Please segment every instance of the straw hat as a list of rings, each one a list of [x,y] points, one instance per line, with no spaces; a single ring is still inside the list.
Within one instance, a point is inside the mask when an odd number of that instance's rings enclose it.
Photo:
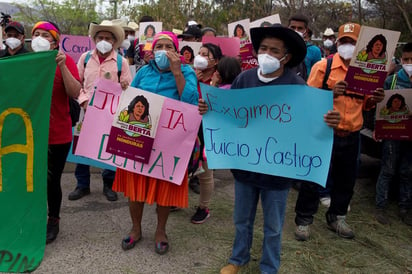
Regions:
[[[129,22],[128,24],[126,19],[115,19],[111,21],[114,23],[112,24],[119,25],[125,30],[128,31],[134,31],[138,30],[139,26],[134,22]]]
[[[138,31],[139,27],[140,26],[136,23],[131,21],[131,22],[128,23],[127,27],[133,31]]]
[[[323,36],[334,36],[335,35],[334,31],[330,28],[326,28],[326,29],[323,34]]]
[[[103,20],[100,25],[92,23],[90,24],[89,33],[90,37],[95,41],[95,37],[98,32],[103,31],[109,32],[113,34],[116,40],[113,45],[114,50],[115,49],[119,48],[125,38],[124,30],[123,29],[119,24],[115,24],[111,21],[107,20]]]

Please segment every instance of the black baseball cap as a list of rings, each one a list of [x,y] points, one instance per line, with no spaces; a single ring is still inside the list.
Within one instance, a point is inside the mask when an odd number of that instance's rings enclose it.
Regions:
[[[23,25],[18,22],[14,21],[13,21],[6,25],[5,30],[6,34],[10,29],[14,29],[19,33],[24,35],[24,29]]]

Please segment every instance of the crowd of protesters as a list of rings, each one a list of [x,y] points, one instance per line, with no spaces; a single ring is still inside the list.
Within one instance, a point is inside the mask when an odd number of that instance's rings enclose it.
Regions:
[[[320,201],[328,207],[325,218],[328,228],[342,238],[351,239],[355,237],[355,233],[346,221],[356,181],[360,154],[360,132],[364,123],[362,113],[375,108],[384,98],[384,90],[412,88],[412,42],[403,46],[400,58],[401,67],[388,76],[383,87],[378,88],[368,95],[361,95],[349,89],[345,77],[359,36],[361,25],[350,22],[342,22],[338,29],[327,28],[323,33],[321,47],[312,43],[309,20],[305,15],[297,14],[290,17],[287,26],[276,24],[250,29],[250,39],[258,64],[256,68],[242,70],[239,56],[225,56],[219,46],[212,43],[203,43],[198,52],[191,51],[190,47],[178,48],[181,41],[202,41],[202,36],[217,36],[217,31],[190,20],[180,35],[167,31],[153,32],[152,49],[142,53],[137,36],[138,23],[119,20],[105,20],[99,24],[91,23],[89,27],[89,36],[97,48],[83,54],[76,65],[72,58],[59,49],[61,32],[55,23],[47,21],[37,22],[31,30],[31,50],[36,51],[57,50],[55,82],[52,93],[48,158],[47,197],[48,204],[47,243],[54,242],[59,232],[60,211],[62,198],[61,177],[72,139],[69,105],[69,98],[75,98],[85,110],[93,94],[95,79],[105,78],[120,84],[123,90],[131,86],[198,106],[200,114],[205,114],[209,107],[201,97],[199,82],[219,88],[226,93],[230,89],[256,88],[271,85],[275,94],[277,85],[306,85],[333,92],[333,109],[324,114],[324,122],[334,130],[332,153],[327,184],[325,189],[312,182],[301,182],[295,209],[295,239],[301,241],[310,240],[310,226],[318,209]],[[121,246],[125,251],[134,248],[141,238],[144,205],[156,203],[157,207],[157,225],[154,234],[154,251],[162,256],[169,251],[170,244],[166,229],[170,211],[188,207],[188,197],[189,187],[199,194],[199,202],[190,222],[201,225],[212,215],[209,206],[212,197],[214,185],[213,170],[209,169],[204,151],[200,151],[201,161],[198,174],[190,179],[187,174],[180,185],[119,169],[115,172],[108,170],[103,170],[103,193],[109,202],[117,200],[117,192],[123,192],[128,199],[132,228],[121,241]],[[235,195],[234,214],[235,236],[229,263],[220,270],[222,274],[236,273],[249,262],[256,208],[259,200],[263,209],[264,233],[260,263],[261,273],[277,273],[280,267],[281,241],[286,206],[289,190],[298,180],[242,170],[233,169]],[[399,179],[399,216],[406,225],[412,225],[412,145],[411,141],[383,140],[382,163],[376,186],[376,220],[382,224],[390,224],[391,220],[386,213],[390,185]],[[30,52],[25,47],[26,31],[21,23],[10,20],[3,28],[4,45],[0,53],[0,59]],[[75,173],[78,182],[74,191],[69,194],[69,200],[77,200],[90,193],[90,175],[88,166],[78,164]],[[138,22],[153,22],[154,18],[144,15]],[[136,74],[133,79],[128,65],[135,65]],[[203,137],[199,130],[200,143]],[[119,59],[122,66],[119,71]]]

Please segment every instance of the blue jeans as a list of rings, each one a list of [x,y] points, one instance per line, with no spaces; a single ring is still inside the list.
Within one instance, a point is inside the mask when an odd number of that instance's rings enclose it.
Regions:
[[[381,164],[381,168],[376,187],[376,207],[382,209],[386,207],[388,198],[389,186],[397,173],[399,173],[399,207],[403,209],[408,209],[412,207],[412,183],[411,179],[412,169],[412,142],[392,140],[384,140],[383,143]]]
[[[235,180],[235,206],[234,211],[235,237],[232,250],[232,255],[229,260],[229,263],[240,266],[247,264],[250,259],[250,249],[252,245],[254,223],[258,201],[260,196],[263,210],[264,222],[264,227],[263,252],[260,263],[260,269],[262,273],[277,273],[280,266],[281,242],[282,231],[289,188],[282,190],[269,190],[256,187],[254,185],[245,183]]]
[[[88,165],[80,164],[76,164],[75,172],[75,176],[77,180],[77,187],[82,189],[86,188],[90,188],[90,166]],[[113,182],[115,175],[115,171],[104,169],[102,173],[103,182]]]

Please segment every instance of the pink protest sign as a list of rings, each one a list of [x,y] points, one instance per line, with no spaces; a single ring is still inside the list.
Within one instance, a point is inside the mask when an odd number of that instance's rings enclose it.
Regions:
[[[83,53],[91,50],[95,48],[94,44],[88,36],[65,35],[62,35],[61,38],[61,43],[60,47],[63,51],[65,53],[74,59],[76,63],[80,57]]]
[[[201,39],[203,44],[207,43],[211,43],[217,45],[221,48],[222,52],[223,55],[227,56],[231,56],[235,57],[239,56],[240,52],[240,39],[237,37],[221,37],[205,36]]]
[[[96,83],[96,88],[93,97],[88,105],[76,150],[76,155],[84,156],[112,166],[148,176],[164,180],[180,185],[184,177],[201,120],[201,117],[198,112],[197,106],[166,98],[164,100],[156,134],[148,164],[141,163],[106,152],[107,143],[110,131],[119,102],[122,91],[119,84],[103,79],[99,79]],[[132,89],[137,90],[130,87],[124,92],[126,93]]]

